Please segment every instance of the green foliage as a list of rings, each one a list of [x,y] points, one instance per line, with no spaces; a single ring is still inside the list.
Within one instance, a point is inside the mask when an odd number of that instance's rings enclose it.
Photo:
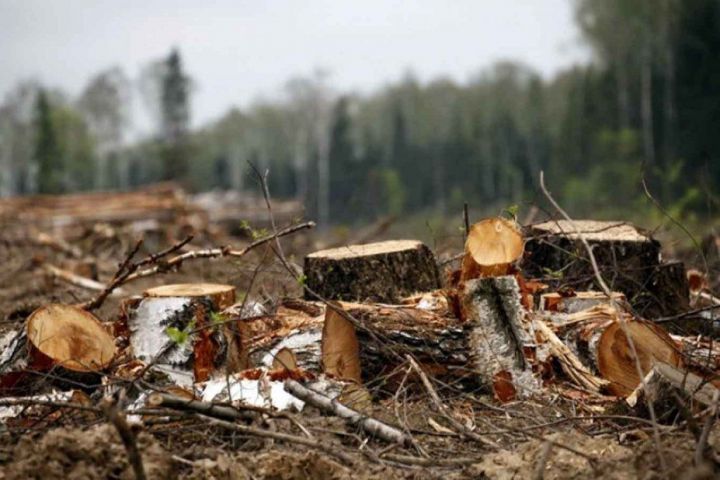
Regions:
[[[57,136],[56,126],[53,120],[53,112],[47,94],[44,90],[40,90],[37,95],[34,120],[35,136],[34,160],[38,166],[38,192],[43,193],[59,193],[63,190],[62,177],[63,167],[62,163],[63,155]]]
[[[165,331],[168,337],[176,344],[180,346],[184,345],[188,341],[189,337],[189,332],[180,330],[175,327],[167,327]]]

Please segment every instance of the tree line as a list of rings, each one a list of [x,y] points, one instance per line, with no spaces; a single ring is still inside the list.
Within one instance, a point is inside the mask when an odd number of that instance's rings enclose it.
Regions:
[[[270,187],[274,196],[302,198],[309,216],[327,224],[369,220],[380,215],[425,211],[458,213],[464,202],[490,209],[537,200],[537,174],[542,169],[557,196],[576,214],[641,209],[647,201],[641,183],[676,215],[711,215],[718,203],[715,187],[720,179],[720,115],[720,4],[713,0],[575,0],[575,16],[584,40],[592,48],[593,60],[544,79],[527,66],[511,61],[497,63],[462,83],[443,78],[421,83],[412,74],[368,96],[334,90],[325,71],[288,81],[280,98],[230,110],[219,119],[194,130],[190,128],[192,81],[177,50],[149,65],[134,83],[117,67],[96,75],[77,98],[32,82],[21,83],[0,106],[0,194],[54,193],[90,189],[129,188],[162,180],[176,180],[195,190],[221,189],[254,190],[247,174],[247,161],[270,170]],[[154,120],[155,134],[140,141],[128,138],[132,125],[128,105],[132,96],[139,96]]]

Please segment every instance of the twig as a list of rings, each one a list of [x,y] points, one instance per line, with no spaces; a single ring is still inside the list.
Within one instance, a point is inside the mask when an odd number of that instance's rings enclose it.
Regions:
[[[135,474],[136,480],[145,480],[146,477],[141,455],[138,448],[135,436],[126,421],[125,416],[118,409],[117,404],[107,402],[103,407],[104,412],[108,419],[114,426],[119,434],[127,452],[129,461]]]
[[[217,426],[243,434],[276,440],[288,443],[293,443],[306,446],[314,449],[322,451],[350,465],[355,463],[354,459],[349,455],[342,451],[342,447],[324,440],[311,439],[294,435],[259,429],[209,417],[199,414],[195,416],[212,425]]]
[[[131,264],[132,259],[138,252],[144,240],[140,239],[136,243],[133,249],[128,254],[125,259],[120,265],[118,269],[110,283],[104,287],[102,291],[93,299],[83,304],[81,307],[86,310],[91,311],[98,308],[104,303],[105,299],[123,283],[124,279],[140,266],[137,264]]]
[[[338,416],[359,427],[369,434],[386,441],[397,443],[401,445],[407,446],[411,445],[411,438],[400,430],[371,417],[362,414],[340,403],[336,400],[309,389],[294,380],[285,380],[284,389],[294,396],[320,409]]]
[[[46,272],[54,277],[81,288],[94,291],[102,291],[106,288],[104,284],[93,279],[81,276],[67,270],[65,270],[50,264],[44,264],[43,268]]]
[[[241,257],[245,255],[255,248],[278,238],[292,234],[298,231],[315,227],[315,223],[310,221],[285,228],[261,239],[255,241],[243,249],[237,250],[228,247],[224,247],[190,251],[177,256],[159,265],[143,270],[136,272],[125,279],[125,283],[141,278],[168,271],[178,267],[186,260],[201,258],[213,258],[229,256],[234,257]]]
[[[468,204],[466,201],[463,206],[463,210],[464,228],[464,234],[463,239],[464,243],[466,241],[469,234],[470,225],[469,220]]]
[[[406,358],[412,368],[419,376],[432,401],[436,407],[458,432],[462,435],[477,441],[487,446],[495,448],[500,448],[498,444],[483,437],[471,431],[459,422],[448,413],[447,409],[441,400],[424,371],[422,370],[413,357],[408,354]]]
[[[152,407],[163,407],[181,411],[197,413],[224,420],[249,420],[257,418],[257,413],[248,411],[242,411],[232,407],[213,404],[213,403],[181,398],[176,396],[164,393],[153,393],[148,397],[147,404]]]
[[[713,397],[713,404],[710,413],[707,418],[703,427],[700,437],[697,442],[694,459],[696,465],[700,465],[706,457],[709,434],[716,419],[718,411],[718,403],[720,400],[720,390],[716,390]]]

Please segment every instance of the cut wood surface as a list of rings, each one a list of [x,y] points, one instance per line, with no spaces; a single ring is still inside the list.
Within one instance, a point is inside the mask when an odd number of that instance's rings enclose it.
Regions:
[[[461,270],[461,280],[468,280],[473,278],[489,276],[506,275],[511,264],[522,258],[524,247],[524,241],[520,231],[514,222],[503,218],[496,217],[483,220],[472,225],[468,233]]]
[[[343,314],[341,305],[333,301],[326,309],[322,335],[322,361],[324,373],[336,378],[361,383],[360,349],[354,325]]]
[[[395,240],[361,245],[354,245],[315,252],[306,256],[304,270],[307,286],[322,297],[331,300],[358,301],[370,301],[390,303],[398,302],[401,298],[417,292],[429,291],[440,287],[439,273],[431,250],[421,242],[413,240]]]
[[[69,370],[80,372],[95,372],[105,369],[111,362],[115,354],[115,341],[95,316],[90,313],[75,307],[66,305],[48,305],[33,312],[28,319],[26,328],[28,341],[37,351],[51,361],[52,365],[57,365]]]
[[[156,362],[158,368],[165,371],[183,384],[190,382],[207,380],[220,367],[234,371],[239,363],[239,333],[232,331],[231,323],[224,323],[220,326],[214,326],[214,315],[233,304],[235,299],[234,286],[201,283],[168,285],[152,288],[144,292],[144,297],[129,316],[130,344],[136,357],[146,362]]]
[[[597,345],[597,367],[602,377],[611,382],[610,391],[615,394],[625,396],[630,394],[640,382],[641,378],[638,374],[636,362],[627,336],[631,337],[643,375],[648,373],[656,362],[662,362],[677,367],[681,361],[681,356],[675,344],[666,332],[652,323],[636,320],[627,321],[619,320],[608,325],[603,331]]]

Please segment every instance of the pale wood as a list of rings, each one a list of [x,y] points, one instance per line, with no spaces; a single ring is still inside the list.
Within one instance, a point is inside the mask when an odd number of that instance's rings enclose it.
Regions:
[[[30,344],[39,352],[50,359],[55,364],[69,370],[80,372],[95,372],[105,369],[111,362],[115,354],[115,347],[114,340],[95,316],[88,312],[72,306],[54,304],[42,307],[31,314],[26,325],[27,338]]]
[[[481,220],[470,227],[465,245],[465,254],[463,258],[460,277],[462,281],[480,277],[506,275],[511,264],[517,261],[522,257],[524,249],[524,241],[521,233],[515,222],[499,217],[494,217]]]
[[[322,361],[324,373],[336,378],[361,383],[360,349],[354,325],[343,315],[342,306],[336,303],[332,303],[326,309],[322,335]]]

